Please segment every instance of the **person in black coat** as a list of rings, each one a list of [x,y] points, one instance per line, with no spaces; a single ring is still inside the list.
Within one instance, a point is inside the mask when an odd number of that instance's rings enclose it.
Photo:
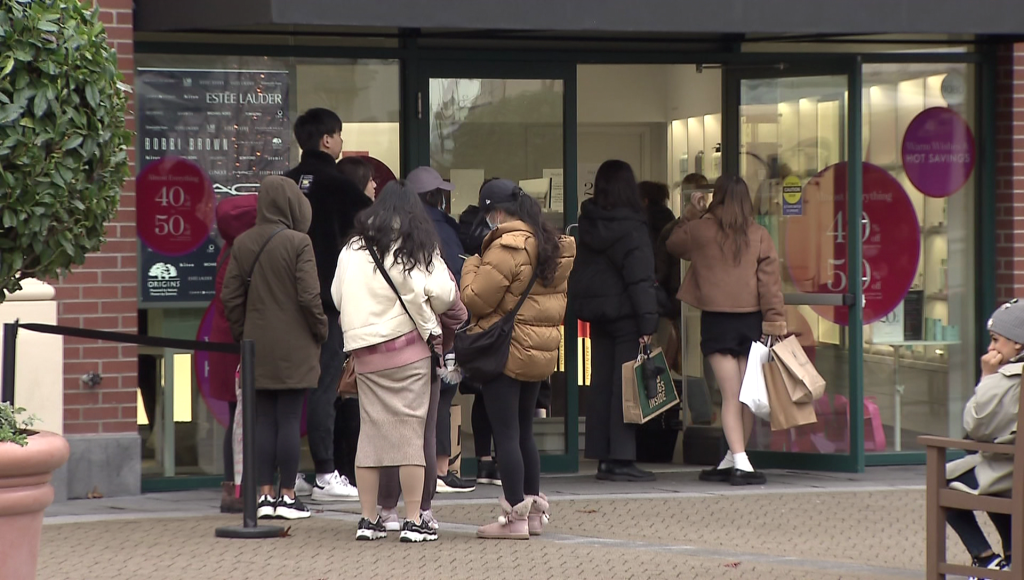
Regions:
[[[641,345],[649,343],[658,326],[659,316],[657,307],[653,249],[634,173],[627,163],[612,159],[603,163],[596,174],[593,199],[583,202],[579,218],[577,257],[569,281],[569,297],[578,318],[590,323],[592,359],[592,380],[587,408],[585,457],[599,460],[597,479],[617,481],[652,481],[655,474],[636,468],[636,426],[623,421],[621,366],[636,358]]]
[[[335,401],[345,359],[342,330],[338,322],[339,314],[330,292],[339,255],[354,225],[355,216],[373,203],[358,186],[338,170],[335,162],[341,154],[343,142],[341,137],[342,123],[338,115],[327,109],[314,108],[307,111],[294,124],[294,135],[302,151],[300,164],[285,174],[298,184],[312,206],[312,223],[308,231],[313,247],[320,286],[323,309],[329,320],[329,337],[321,347],[319,380],[316,389],[310,392],[307,419],[309,444],[317,475],[313,488],[314,499],[321,501],[351,500],[354,492],[337,473],[334,458]]]

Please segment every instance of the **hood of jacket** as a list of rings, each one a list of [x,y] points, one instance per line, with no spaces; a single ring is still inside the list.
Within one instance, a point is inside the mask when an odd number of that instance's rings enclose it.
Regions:
[[[257,195],[243,195],[226,198],[218,203],[216,209],[216,223],[218,231],[226,244],[231,245],[237,237],[255,225],[257,217]]]
[[[310,203],[302,193],[295,182],[283,176],[269,176],[261,183],[257,204],[257,224],[284,225],[290,229],[304,233],[308,232],[312,219],[312,212]]]
[[[639,227],[643,231],[647,230],[646,220],[643,214],[624,209],[607,210],[600,207],[591,198],[582,203],[578,223],[580,244],[602,253],[627,236],[636,232]]]

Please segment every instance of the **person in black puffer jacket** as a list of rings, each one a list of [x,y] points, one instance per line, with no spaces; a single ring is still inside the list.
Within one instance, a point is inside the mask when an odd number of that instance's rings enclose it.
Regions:
[[[579,218],[579,243],[576,261],[569,282],[569,297],[578,318],[591,323],[592,381],[588,402],[585,457],[599,460],[597,479],[617,481],[653,481],[655,474],[636,468],[636,426],[623,422],[621,368],[623,363],[636,358],[640,345],[648,343],[657,330],[659,317],[657,305],[653,249],[634,174],[630,166],[623,161],[611,160],[603,163],[596,174],[593,199],[583,202]]]

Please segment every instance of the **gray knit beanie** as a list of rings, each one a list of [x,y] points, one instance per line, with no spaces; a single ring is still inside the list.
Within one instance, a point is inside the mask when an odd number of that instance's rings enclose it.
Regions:
[[[1002,336],[1019,344],[1024,344],[1024,303],[1020,302],[1015,298],[1000,307],[994,312],[988,322],[988,330],[993,333]]]

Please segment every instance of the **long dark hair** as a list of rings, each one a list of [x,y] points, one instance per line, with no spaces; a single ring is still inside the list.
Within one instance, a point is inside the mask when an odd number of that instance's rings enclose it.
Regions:
[[[521,191],[515,201],[493,204],[487,208],[488,214],[499,210],[504,212],[511,218],[522,221],[530,227],[537,241],[538,251],[536,269],[539,281],[545,286],[549,286],[553,283],[557,268],[560,254],[559,239],[559,231],[543,219],[540,205],[534,198]]]
[[[594,179],[594,199],[598,206],[606,210],[622,208],[628,209],[637,213],[642,213],[643,209],[635,175],[630,165],[624,161],[616,160],[607,160],[599,168]]]
[[[360,157],[354,156],[342,158],[337,164],[339,171],[357,185],[361,191],[365,191],[373,175],[372,167],[369,162]]]
[[[419,268],[431,271],[435,253],[439,251],[439,244],[436,232],[418,196],[406,185],[404,180],[397,180],[387,184],[377,197],[374,204],[356,216],[352,238],[362,240],[361,248],[372,247],[383,260],[394,250],[394,258],[407,274]]]
[[[741,259],[743,251],[749,246],[749,228],[754,220],[754,211],[748,187],[743,179],[734,175],[723,175],[716,180],[713,191],[713,199],[707,211],[715,217],[721,228],[721,241],[723,246],[731,246],[734,262],[738,264]]]

